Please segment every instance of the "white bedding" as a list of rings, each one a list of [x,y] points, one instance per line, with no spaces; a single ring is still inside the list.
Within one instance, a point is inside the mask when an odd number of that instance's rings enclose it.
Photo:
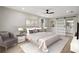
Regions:
[[[48,51],[47,47],[52,43],[53,43],[58,40],[58,39],[57,35],[53,32],[37,32],[39,33],[35,33],[27,35],[27,39],[28,39],[34,43],[39,46],[40,49],[42,49],[42,51],[47,52],[48,52]]]

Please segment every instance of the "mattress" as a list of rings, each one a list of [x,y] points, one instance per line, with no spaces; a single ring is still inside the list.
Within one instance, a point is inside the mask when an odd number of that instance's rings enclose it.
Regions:
[[[35,33],[28,35],[27,34],[27,39],[29,39],[29,40],[37,45],[38,45],[39,48],[44,52],[48,52],[48,48],[47,47],[51,44],[60,39],[57,39],[60,37],[53,32],[37,32],[39,33]]]

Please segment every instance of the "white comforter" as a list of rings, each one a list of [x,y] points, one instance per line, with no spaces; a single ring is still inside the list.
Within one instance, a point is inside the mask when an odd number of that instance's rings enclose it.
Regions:
[[[57,36],[55,33],[51,32],[37,32],[39,33],[35,33],[27,35],[27,39],[28,39],[39,46],[40,49],[41,47],[42,51],[47,52],[48,52],[48,49],[47,48],[49,45],[57,40],[58,40],[56,36]]]

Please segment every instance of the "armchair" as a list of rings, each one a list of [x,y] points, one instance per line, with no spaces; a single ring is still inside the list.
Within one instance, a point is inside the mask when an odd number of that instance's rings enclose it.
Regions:
[[[18,41],[17,37],[15,37],[12,33],[5,31],[1,31],[0,34],[0,46],[5,47],[6,51],[7,49],[7,48],[12,46],[16,44],[17,44]]]

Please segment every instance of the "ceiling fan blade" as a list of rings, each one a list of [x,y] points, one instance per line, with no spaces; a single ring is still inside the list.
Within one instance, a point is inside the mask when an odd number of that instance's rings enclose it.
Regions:
[[[50,14],[53,14],[55,12],[50,12]]]
[[[49,9],[47,9],[46,12],[46,14],[53,14],[55,12],[49,12]]]
[[[51,13],[46,13],[49,14],[53,14],[55,12],[49,12]]]

